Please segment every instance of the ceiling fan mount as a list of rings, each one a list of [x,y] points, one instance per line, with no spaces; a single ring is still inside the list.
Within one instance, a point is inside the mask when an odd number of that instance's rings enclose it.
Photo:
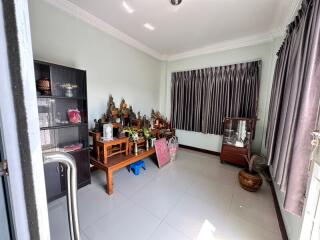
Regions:
[[[183,0],[170,0],[171,4],[175,6],[180,5],[182,1]]]

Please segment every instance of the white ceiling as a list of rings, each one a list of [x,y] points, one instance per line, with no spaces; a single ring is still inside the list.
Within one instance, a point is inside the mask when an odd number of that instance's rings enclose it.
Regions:
[[[211,46],[219,46],[225,42],[244,41],[247,39],[257,39],[270,37],[278,32],[283,31],[284,27],[290,20],[297,6],[297,0],[183,0],[181,5],[177,7],[172,6],[168,0],[125,0],[136,11],[131,14],[126,12],[122,5],[123,0],[67,0],[81,9],[137,41],[140,45],[157,53],[162,56],[175,56],[199,49],[208,48]],[[155,27],[154,31],[147,30],[142,25],[147,22],[150,23]]]

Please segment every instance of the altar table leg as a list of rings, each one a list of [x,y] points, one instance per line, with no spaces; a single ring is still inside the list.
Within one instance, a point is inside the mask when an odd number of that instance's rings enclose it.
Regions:
[[[106,172],[107,182],[107,190],[106,188],[107,194],[111,195],[113,192],[113,175],[112,171],[107,170]]]

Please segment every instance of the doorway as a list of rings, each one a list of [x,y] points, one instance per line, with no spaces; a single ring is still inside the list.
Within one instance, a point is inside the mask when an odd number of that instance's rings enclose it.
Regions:
[[[8,187],[4,174],[1,170],[2,174],[0,173],[3,176],[0,176],[0,233],[1,239],[5,240],[9,240],[14,239],[13,234],[12,218],[11,217],[9,201],[8,196],[9,198],[8,191]],[[0,129],[0,166],[4,166],[2,165],[5,164],[4,158],[3,147],[1,132],[1,130]],[[1,125],[0,128],[1,129]]]

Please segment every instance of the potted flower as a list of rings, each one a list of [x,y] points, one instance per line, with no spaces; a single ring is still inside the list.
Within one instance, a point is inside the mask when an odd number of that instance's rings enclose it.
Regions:
[[[242,188],[246,190],[251,192],[255,192],[258,191],[261,186],[263,182],[263,180],[259,172],[263,173],[267,166],[265,162],[265,158],[261,156],[254,154],[256,155],[251,155],[251,145],[252,141],[251,134],[252,133],[248,132],[248,145],[247,143],[248,150],[248,154],[243,156],[247,162],[248,163],[248,167],[240,171],[238,176],[239,178],[239,182]]]
[[[263,182],[263,180],[258,171],[255,170],[253,166],[254,166],[255,161],[260,158],[262,158],[261,156],[257,155],[250,156],[250,153],[247,157],[245,154],[244,158],[247,160],[248,164],[248,168],[246,168],[240,171],[239,174],[239,182],[242,188],[246,190],[252,192],[254,192],[258,191],[261,186]]]
[[[265,159],[264,157],[257,155],[252,155],[251,157],[251,134],[249,131],[248,136],[248,154],[243,156],[247,162],[249,167],[239,172],[239,182],[242,188],[246,190],[251,192],[255,192],[258,191],[261,186],[263,182],[263,180],[259,172],[263,172],[266,168]]]
[[[131,128],[126,128],[128,129],[123,130],[123,133],[128,133],[129,137],[134,143],[134,152],[136,156],[138,153],[138,147],[137,143],[139,139],[139,137],[138,132]]]

